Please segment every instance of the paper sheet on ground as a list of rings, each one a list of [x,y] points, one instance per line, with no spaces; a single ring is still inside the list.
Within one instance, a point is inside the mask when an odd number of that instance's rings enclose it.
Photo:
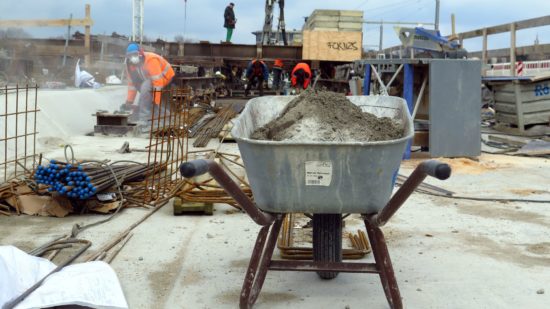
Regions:
[[[97,308],[129,308],[124,296],[118,279],[112,268],[106,263],[98,261],[72,265],[66,267],[59,272],[53,274],[36,290],[18,305],[15,309],[40,308],[72,304]],[[23,293],[36,282],[55,269],[56,265],[45,259],[32,256],[12,246],[0,246],[0,296],[0,306]]]

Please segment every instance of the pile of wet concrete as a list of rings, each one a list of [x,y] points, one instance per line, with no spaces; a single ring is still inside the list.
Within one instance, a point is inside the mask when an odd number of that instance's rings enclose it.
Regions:
[[[308,90],[289,102],[280,115],[264,126],[254,131],[250,138],[260,140],[285,141],[298,141],[305,142],[309,141],[324,142],[336,141],[341,142],[365,142],[391,140],[403,137],[404,133],[403,125],[400,121],[386,117],[378,117],[371,113],[365,112],[358,106],[354,104],[343,94],[327,91]]]

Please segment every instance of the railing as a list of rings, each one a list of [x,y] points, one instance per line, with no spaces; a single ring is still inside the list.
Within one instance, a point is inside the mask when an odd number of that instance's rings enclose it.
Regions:
[[[537,75],[543,73],[550,73],[550,60],[543,60],[541,61],[533,61],[517,62],[516,66],[517,76],[532,76]],[[510,63],[498,63],[491,65],[491,69],[486,71],[485,76],[510,76]],[[523,65],[523,69],[519,70],[521,63]]]

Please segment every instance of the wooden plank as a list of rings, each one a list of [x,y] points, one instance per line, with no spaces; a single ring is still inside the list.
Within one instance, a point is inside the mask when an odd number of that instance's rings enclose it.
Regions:
[[[521,147],[527,144],[527,143],[532,140],[529,138],[513,136],[509,136],[503,135],[505,136],[499,135],[489,135],[488,137],[490,141],[494,141],[496,142],[508,144],[513,146],[517,146]]]
[[[543,102],[539,101],[534,102],[523,102],[523,110],[524,114],[532,113],[545,112],[550,112],[550,101]],[[515,113],[516,108],[514,103],[510,104],[502,103],[497,100],[495,105],[497,113],[501,112],[510,113]]]
[[[336,32],[314,31],[306,31],[303,32],[303,43],[302,58],[305,60],[341,61],[352,61],[361,59],[362,47],[362,32]]]
[[[413,146],[421,146],[428,147],[429,145],[429,131],[415,131],[414,137],[413,140]]]
[[[550,155],[550,142],[545,141],[541,140],[535,140],[531,141],[520,149],[519,149],[517,153],[519,153],[531,156],[537,156]]]
[[[65,27],[70,26],[74,27],[79,26],[92,26],[94,21],[90,18],[85,18],[83,19],[49,19],[37,20],[39,19],[31,20],[0,20],[0,27],[4,28],[7,27]]]
[[[523,125],[538,124],[544,124],[548,123],[548,119],[550,116],[550,110],[549,112],[539,113],[528,114],[524,114],[524,121]],[[501,113],[496,113],[495,117],[497,121],[506,123],[511,124],[518,125],[516,114]]]
[[[514,82],[515,89],[516,109],[517,124],[520,131],[521,132],[523,132],[525,123],[524,118],[522,102],[520,86],[518,82]],[[515,39],[515,31],[514,33],[514,41]],[[515,58],[514,56],[514,60],[515,62]]]
[[[516,25],[517,24],[514,23],[510,24],[510,75],[512,76],[516,76],[516,29]]]
[[[85,26],[85,38],[84,45],[87,51],[87,53],[85,56],[85,65],[90,66],[91,64],[91,59],[90,55],[91,47],[91,29],[89,24]],[[90,4],[86,4],[85,7],[85,15],[86,19],[91,19],[90,8]]]
[[[550,109],[550,95],[545,96],[530,90],[531,91],[523,91],[520,93],[523,103],[546,102],[547,106],[547,109]],[[495,95],[495,101],[499,102],[508,103],[515,103],[515,93],[505,92],[496,92]]]
[[[519,21],[512,23],[516,25],[516,31],[519,30],[550,25],[550,15]],[[506,23],[508,24],[503,24],[486,28],[487,30],[487,35],[491,35],[500,33],[509,32],[511,23]],[[466,39],[478,37],[483,36],[483,28],[460,33],[457,36],[461,39]]]

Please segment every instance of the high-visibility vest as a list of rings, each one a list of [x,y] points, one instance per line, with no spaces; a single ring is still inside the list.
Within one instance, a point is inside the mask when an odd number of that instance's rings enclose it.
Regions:
[[[127,101],[130,102],[134,101],[137,91],[143,80],[148,79],[151,80],[154,95],[153,102],[157,105],[159,105],[161,101],[161,90],[170,83],[175,74],[174,70],[168,62],[161,56],[154,53],[146,52],[144,54],[144,61],[141,67],[137,66],[128,65],[128,86]],[[138,80],[140,76],[142,80]],[[136,76],[139,76],[136,81]]]
[[[311,80],[312,74],[310,68],[308,64],[303,62],[297,64],[292,71],[291,76],[291,83],[293,87],[296,87],[297,83],[297,79],[295,73],[297,71],[301,69],[306,72],[308,76],[304,79],[303,89],[307,89],[308,86]]]

